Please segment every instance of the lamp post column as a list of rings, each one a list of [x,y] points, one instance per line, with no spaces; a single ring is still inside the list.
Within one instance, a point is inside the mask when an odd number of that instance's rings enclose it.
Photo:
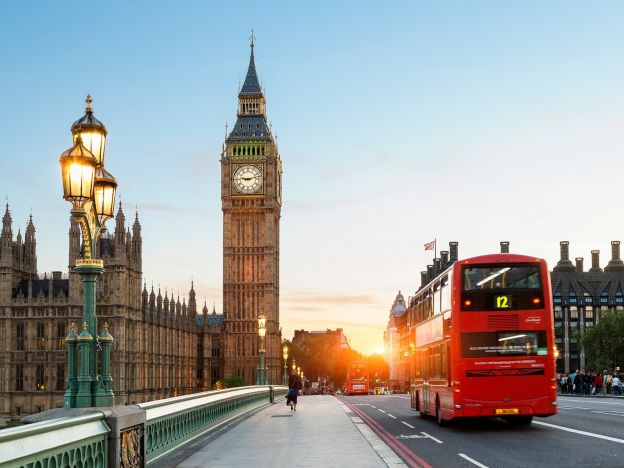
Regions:
[[[108,333],[108,323],[104,323],[103,331],[99,339],[102,349],[102,360],[101,379],[94,395],[94,402],[95,406],[114,406],[114,394],[112,390],[112,377],[110,373],[110,352],[113,341],[113,337]]]
[[[77,381],[76,364],[77,340],[78,336],[75,331],[75,327],[73,322],[70,327],[70,331],[65,340],[68,350],[68,372],[66,382],[66,391],[64,397],[64,408],[72,408],[76,407]]]
[[[98,342],[97,335],[96,300],[95,293],[97,276],[103,272],[103,261],[99,259],[78,259],[74,271],[80,275],[83,286],[83,311],[82,322],[87,324],[87,330],[92,339],[91,344],[89,367],[89,372],[95,384],[97,379],[98,372],[97,365]]]
[[[78,391],[76,397],[76,407],[81,408],[93,406],[92,389],[92,385],[93,383],[91,374],[89,370],[90,362],[90,349],[93,338],[87,330],[88,326],[87,322],[83,322],[83,329],[77,340],[80,347],[80,374],[78,378]]]

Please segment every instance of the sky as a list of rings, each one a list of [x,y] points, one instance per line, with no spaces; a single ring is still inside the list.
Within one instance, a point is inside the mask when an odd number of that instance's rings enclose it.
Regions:
[[[284,338],[291,338],[295,329],[316,330],[342,328],[355,349],[368,354],[380,348],[390,308],[399,289],[407,297],[419,287],[420,273],[433,258],[422,245],[436,238],[439,251],[458,240],[460,258],[499,251],[499,241],[510,241],[512,252],[544,257],[552,266],[558,260],[560,240],[569,240],[571,257],[583,256],[588,266],[591,249],[600,249],[603,266],[610,258],[610,240],[624,240],[621,185],[624,166],[624,2],[539,1],[503,2],[493,1],[330,2],[82,2],[13,2],[3,5],[0,22],[0,196],[8,198],[15,226],[24,229],[31,210],[37,232],[38,271],[67,270],[69,204],[62,199],[59,155],[71,146],[70,125],[84,114],[86,93],[92,94],[94,114],[108,129],[106,168],[116,177],[127,220],[138,210],[143,236],[143,272],[146,284],[187,295],[192,278],[198,298],[222,312],[222,224],[219,158],[227,123],[235,122],[238,90],[248,67],[250,30],[254,29],[256,66],[265,89],[268,116],[277,135],[284,168],[281,230],[280,317]]]

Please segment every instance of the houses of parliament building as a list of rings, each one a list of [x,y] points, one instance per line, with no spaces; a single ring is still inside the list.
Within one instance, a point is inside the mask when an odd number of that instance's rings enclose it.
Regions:
[[[256,73],[252,36],[250,61],[244,85],[240,90],[236,125],[226,139],[221,156],[223,227],[223,315],[197,304],[192,281],[187,297],[182,298],[147,289],[142,278],[142,236],[138,212],[130,227],[120,203],[115,219],[114,229],[98,241],[96,256],[104,261],[105,271],[97,281],[96,298],[98,323],[108,322],[114,341],[111,352],[111,371],[116,405],[130,404],[208,390],[224,378],[239,376],[248,384],[254,384],[259,361],[257,317],[265,314],[267,330],[265,342],[269,384],[281,382],[281,332],[279,326],[279,227],[281,204],[281,164],[276,143],[267,124],[265,99]],[[79,275],[72,270],[83,249],[79,225],[70,223],[67,274],[58,271],[42,275],[37,268],[36,231],[31,215],[23,237],[19,231],[14,236],[12,214],[7,203],[0,232],[0,426],[25,415],[63,406],[67,372],[67,351],[65,341],[72,323],[80,324],[83,310],[82,285]]]

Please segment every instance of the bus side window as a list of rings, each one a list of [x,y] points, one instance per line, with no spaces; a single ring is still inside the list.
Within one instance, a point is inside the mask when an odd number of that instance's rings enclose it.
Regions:
[[[441,378],[448,379],[448,355],[449,347],[447,344],[443,344],[442,346],[441,344],[441,354],[442,358],[441,367]]]

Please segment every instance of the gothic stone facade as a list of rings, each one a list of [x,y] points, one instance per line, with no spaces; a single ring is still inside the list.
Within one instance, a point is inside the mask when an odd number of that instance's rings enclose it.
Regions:
[[[115,403],[121,405],[146,401],[210,389],[222,376],[222,358],[221,347],[223,331],[222,315],[209,314],[205,304],[202,314],[198,314],[193,286],[189,292],[188,301],[155,295],[153,289],[150,295],[142,281],[142,246],[141,229],[137,215],[131,230],[125,228],[125,217],[120,204],[114,234],[100,240],[97,255],[104,260],[105,270],[97,285],[97,313],[100,327],[106,321],[114,338],[111,360]],[[14,239],[12,231],[12,218],[7,204],[0,237],[0,425],[20,416],[62,406],[65,387],[67,353],[64,343],[71,323],[80,324],[82,313],[82,286],[78,275],[71,270],[81,252],[80,232],[77,225],[71,224],[69,234],[69,273],[38,274],[37,267],[35,226],[30,218],[23,238],[20,232]]]

